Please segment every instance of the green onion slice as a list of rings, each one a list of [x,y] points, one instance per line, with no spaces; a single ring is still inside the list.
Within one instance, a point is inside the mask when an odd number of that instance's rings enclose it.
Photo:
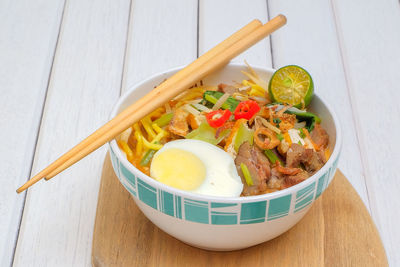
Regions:
[[[149,149],[145,154],[141,160],[140,163],[141,166],[147,166],[150,162],[156,151],[157,150]]]
[[[246,182],[248,186],[252,186],[253,185],[253,181],[250,173],[247,166],[243,163],[241,163],[240,166]]]
[[[270,161],[271,163],[275,164],[277,160],[278,161],[279,161],[282,166],[284,165],[282,161],[272,150],[268,149],[269,150],[265,150],[264,152],[267,157]]]
[[[172,113],[167,113],[162,115],[161,117],[154,121],[154,123],[156,123],[159,127],[163,127],[167,125],[171,121],[173,117],[173,113],[171,112]]]

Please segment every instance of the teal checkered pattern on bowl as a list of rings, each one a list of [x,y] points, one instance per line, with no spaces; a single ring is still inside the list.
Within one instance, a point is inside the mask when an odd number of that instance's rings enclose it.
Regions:
[[[153,187],[140,178],[131,173],[123,163],[119,161],[112,149],[110,150],[112,165],[116,174],[123,185],[132,195],[147,205],[167,215],[180,219],[203,224],[222,225],[253,224],[280,219],[292,213],[300,212],[310,206],[314,200],[318,198],[327,187],[331,181],[335,173],[339,157],[338,156],[330,169],[317,180],[306,187],[301,189],[294,193],[282,196],[269,200],[245,203],[228,203],[203,201],[187,198]]]

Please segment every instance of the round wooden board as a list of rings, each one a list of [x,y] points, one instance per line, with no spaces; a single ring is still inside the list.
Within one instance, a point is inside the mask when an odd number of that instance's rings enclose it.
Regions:
[[[367,210],[355,190],[341,172],[337,171],[334,179],[326,191],[314,204],[306,216],[294,227],[284,234],[268,242],[243,250],[231,252],[211,252],[192,247],[183,243],[160,230],[147,219],[137,207],[130,195],[119,182],[112,169],[108,154],[104,163],[93,238],[92,259],[93,266],[267,266],[388,266],[384,249],[376,228]]]

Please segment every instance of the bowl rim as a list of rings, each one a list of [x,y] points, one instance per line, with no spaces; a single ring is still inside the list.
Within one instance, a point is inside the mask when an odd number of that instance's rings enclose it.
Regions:
[[[326,108],[332,117],[336,134],[336,141],[331,155],[329,159],[320,170],[304,181],[288,188],[274,192],[260,195],[252,196],[228,197],[204,195],[190,192],[178,189],[159,182],[137,169],[134,165],[130,163],[119,148],[115,139],[115,138],[108,142],[109,147],[114,153],[122,165],[122,162],[127,169],[132,173],[139,176],[135,173],[139,173],[141,178],[150,185],[168,192],[172,192],[177,195],[187,198],[196,199],[200,199],[204,201],[211,201],[231,203],[242,203],[264,201],[268,199],[273,199],[288,195],[298,191],[298,189],[307,187],[327,172],[339,156],[342,144],[342,134],[340,124],[337,115],[329,104],[314,92],[314,98],[318,98]],[[140,87],[151,80],[163,75],[170,73],[174,73],[187,65],[180,66],[156,73],[145,79],[133,85],[123,94],[122,94],[112,110],[109,118],[110,120],[116,116],[119,108],[129,95],[133,93],[136,88]],[[257,65],[251,65],[251,67],[257,71],[257,69],[273,74],[276,70],[271,68]],[[217,71],[219,71],[227,67],[246,67],[246,65],[241,63],[230,63]]]

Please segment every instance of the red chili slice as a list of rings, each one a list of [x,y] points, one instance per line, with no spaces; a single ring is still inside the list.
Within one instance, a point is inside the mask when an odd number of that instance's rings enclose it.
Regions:
[[[223,110],[220,109],[220,110],[213,111],[206,114],[206,118],[208,123],[211,127],[216,128],[220,127],[230,118],[231,114],[230,110],[229,109]]]
[[[235,120],[241,119],[243,118],[249,120],[261,109],[255,100],[249,100],[247,101],[246,101],[239,103],[234,112]]]

